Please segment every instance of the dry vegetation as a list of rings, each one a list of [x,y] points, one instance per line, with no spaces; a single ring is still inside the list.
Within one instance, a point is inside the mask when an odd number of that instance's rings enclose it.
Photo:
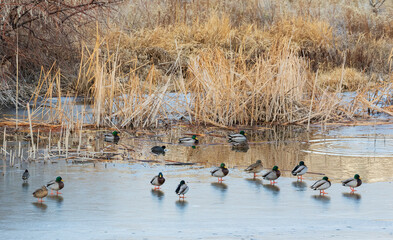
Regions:
[[[126,3],[112,16],[111,20],[77,28],[88,34],[84,38],[73,35],[79,44],[71,44],[74,58],[60,72],[52,70],[52,79],[56,76],[58,84],[75,95],[89,95],[93,100],[93,119],[96,126],[139,127],[151,126],[173,114],[189,117],[191,121],[200,124],[213,124],[218,126],[251,125],[266,123],[286,124],[351,120],[373,111],[393,114],[389,111],[393,56],[393,4],[389,2],[361,0],[350,1],[340,0],[315,1],[301,0],[249,0],[245,1],[195,0],[190,1],[168,0],[145,0]],[[167,98],[169,91],[187,94],[187,101],[175,103]],[[342,102],[339,93],[344,91],[357,91],[356,97],[351,101]],[[37,90],[36,94],[53,90],[48,77],[45,84]],[[64,60],[64,56],[51,56],[57,61]],[[46,69],[52,66],[46,63]],[[78,70],[66,71],[66,68]]]

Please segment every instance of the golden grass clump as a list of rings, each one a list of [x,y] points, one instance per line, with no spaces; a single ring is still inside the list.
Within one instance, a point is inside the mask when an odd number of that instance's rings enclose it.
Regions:
[[[315,52],[319,48],[327,49],[331,46],[333,39],[333,32],[332,28],[328,22],[310,18],[300,17],[291,18],[283,19],[272,26],[270,33],[274,39],[280,39],[286,37],[291,37],[291,44],[297,44],[297,47],[302,50],[312,48]]]
[[[318,84],[323,88],[327,88],[333,91],[337,91],[339,89],[346,91],[356,91],[362,88],[366,88],[366,86],[370,87],[369,83],[369,79],[365,73],[361,72],[354,68],[337,68],[320,74],[318,80]]]
[[[326,104],[334,105],[330,98],[318,91],[313,91],[313,85],[311,75],[306,61],[298,57],[285,43],[276,47],[276,52],[272,52],[265,58],[260,58],[253,66],[248,66],[242,58],[229,59],[221,50],[206,51],[199,56],[192,59],[190,63],[188,79],[188,89],[192,96],[193,115],[197,122],[210,123],[227,126],[238,124],[245,125],[252,125],[269,122],[278,123],[293,123],[306,121],[309,116],[314,120],[329,117],[326,115],[332,115],[336,111],[326,111]],[[315,97],[321,100],[314,102],[310,100]]]

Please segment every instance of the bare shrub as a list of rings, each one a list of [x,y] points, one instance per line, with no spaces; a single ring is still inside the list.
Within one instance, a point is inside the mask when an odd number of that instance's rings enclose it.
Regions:
[[[8,0],[0,2],[0,46],[0,56],[12,63],[11,73],[16,73],[15,60],[17,45],[19,49],[20,71],[27,79],[31,73],[33,75],[38,74],[41,66],[49,67],[55,62],[68,73],[73,71],[73,64],[79,60],[78,44],[85,39],[85,25],[102,19],[112,8],[116,4],[122,2],[122,0],[56,0],[46,1],[24,0]]]

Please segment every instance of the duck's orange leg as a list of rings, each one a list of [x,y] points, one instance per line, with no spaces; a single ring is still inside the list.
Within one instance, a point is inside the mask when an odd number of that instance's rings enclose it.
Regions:
[[[184,195],[183,193],[183,195],[179,195],[179,200],[182,199],[184,200],[186,197]]]

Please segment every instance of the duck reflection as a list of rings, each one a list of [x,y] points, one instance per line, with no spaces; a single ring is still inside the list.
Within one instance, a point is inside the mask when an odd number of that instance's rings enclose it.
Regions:
[[[237,152],[247,152],[249,150],[249,146],[247,142],[247,141],[245,142],[232,142],[232,149],[230,150]]]
[[[188,203],[186,200],[179,200],[181,199],[178,200],[175,202],[176,206],[179,210],[183,210],[187,207]]]
[[[58,195],[48,195],[47,198],[53,200],[54,200],[59,203],[63,202],[64,198],[62,196]]]
[[[160,200],[162,200],[164,197],[164,192],[160,190],[156,190],[152,189],[151,192],[152,196],[156,197]]]
[[[356,201],[362,200],[361,199],[361,195],[356,193],[343,193],[343,197],[350,199],[352,199]]]
[[[324,203],[328,203],[330,202],[330,198],[329,196],[319,195],[313,195],[312,198],[316,200]]]
[[[296,188],[300,191],[305,191],[307,188],[307,184],[305,182],[301,181],[294,181],[293,183],[292,181],[292,186]]]
[[[263,183],[261,179],[253,178],[247,178],[249,179],[245,179],[248,183],[254,187],[257,187],[259,189],[262,187]]]
[[[27,192],[29,187],[29,183],[28,182],[24,182],[23,184],[22,182],[22,188],[24,192]]]
[[[39,209],[43,211],[45,211],[47,209],[47,205],[41,202],[35,202],[31,203],[34,204],[32,205]]]
[[[270,184],[263,184],[263,186],[262,184],[263,188],[269,191],[275,193],[273,194],[278,194],[280,190],[280,188],[278,186]]]
[[[226,192],[226,191],[228,187],[225,183],[221,183],[220,181],[220,183],[216,182],[212,183],[211,182],[211,186],[215,188],[216,189],[220,190],[222,192]]]

